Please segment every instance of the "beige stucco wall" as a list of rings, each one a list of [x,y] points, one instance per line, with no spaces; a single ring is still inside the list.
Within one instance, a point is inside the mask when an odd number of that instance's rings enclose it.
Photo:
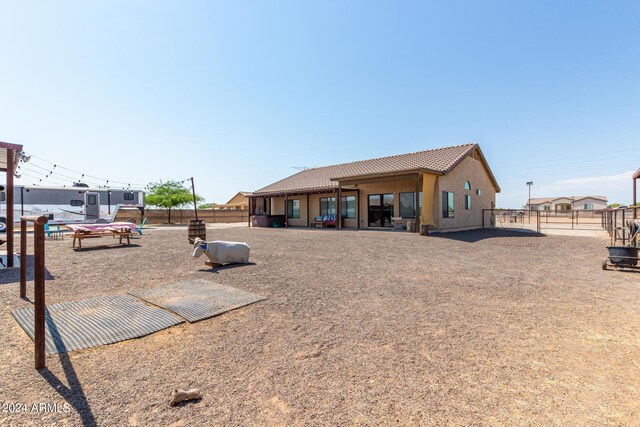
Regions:
[[[437,229],[444,231],[449,231],[478,228],[482,226],[482,209],[489,209],[495,206],[495,188],[483,164],[478,160],[471,157],[467,157],[447,175],[440,176],[436,184],[436,217]],[[442,211],[442,191],[454,192],[454,218],[443,218]],[[467,194],[471,195],[471,210],[464,210],[464,198]],[[471,190],[465,190],[465,181],[470,181]],[[481,189],[481,196],[476,194],[477,189]]]
[[[593,209],[596,210],[605,209],[607,206],[606,202],[603,201],[599,199],[587,198],[586,198],[574,202],[574,210],[583,210],[585,204],[591,204],[593,205]]]
[[[404,192],[415,192],[416,184],[414,179],[410,179],[408,180],[400,180],[367,184],[359,184],[358,188],[360,192],[360,200],[358,201],[360,209],[360,228],[374,228],[368,226],[368,196],[372,194],[383,194],[394,193],[394,208],[393,217],[400,217],[400,198],[399,193]]]

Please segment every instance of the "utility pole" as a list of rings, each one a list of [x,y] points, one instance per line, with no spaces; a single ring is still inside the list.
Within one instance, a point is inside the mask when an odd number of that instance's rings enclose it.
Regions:
[[[531,206],[530,202],[531,198],[531,188],[533,184],[533,181],[530,181],[525,184],[528,186],[529,195],[528,198],[528,209],[529,215],[528,213],[529,219],[529,224],[531,220]]]
[[[193,201],[194,205],[194,209],[196,221],[198,220],[198,216],[196,198],[194,182],[194,178],[192,177],[190,178],[192,186]]]

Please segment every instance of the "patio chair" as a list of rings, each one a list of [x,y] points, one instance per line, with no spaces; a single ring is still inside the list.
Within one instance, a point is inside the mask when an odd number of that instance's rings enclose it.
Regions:
[[[57,226],[56,229],[52,229],[49,224],[50,223],[45,223],[44,225],[44,229],[46,236],[50,238],[55,240],[59,238],[63,239],[64,237],[63,231],[61,230],[60,226]]]
[[[146,222],[147,217],[144,217],[139,227],[136,228],[136,232],[137,231],[139,235],[142,235],[142,229],[144,226]]]

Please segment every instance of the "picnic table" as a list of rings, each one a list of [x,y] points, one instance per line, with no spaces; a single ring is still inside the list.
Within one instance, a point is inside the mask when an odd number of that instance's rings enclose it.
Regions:
[[[130,238],[136,230],[136,225],[128,222],[115,222],[111,223],[89,224],[73,224],[67,225],[67,229],[73,232],[73,248],[78,240],[78,247],[82,249],[82,240],[86,238],[95,238],[107,236],[119,237],[119,243],[122,244],[124,237],[126,240],[128,245],[130,245]]]

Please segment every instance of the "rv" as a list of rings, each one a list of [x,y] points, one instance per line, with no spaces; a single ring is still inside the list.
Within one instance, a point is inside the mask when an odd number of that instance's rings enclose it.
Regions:
[[[92,223],[101,218],[110,221],[114,220],[119,210],[123,208],[136,208],[143,212],[145,204],[145,192],[137,190],[93,188],[81,184],[73,187],[14,186],[14,214],[15,222],[19,222],[20,216],[43,215],[49,217],[49,224]],[[0,230],[6,223],[5,207],[6,201],[6,192],[3,188],[0,194]]]

